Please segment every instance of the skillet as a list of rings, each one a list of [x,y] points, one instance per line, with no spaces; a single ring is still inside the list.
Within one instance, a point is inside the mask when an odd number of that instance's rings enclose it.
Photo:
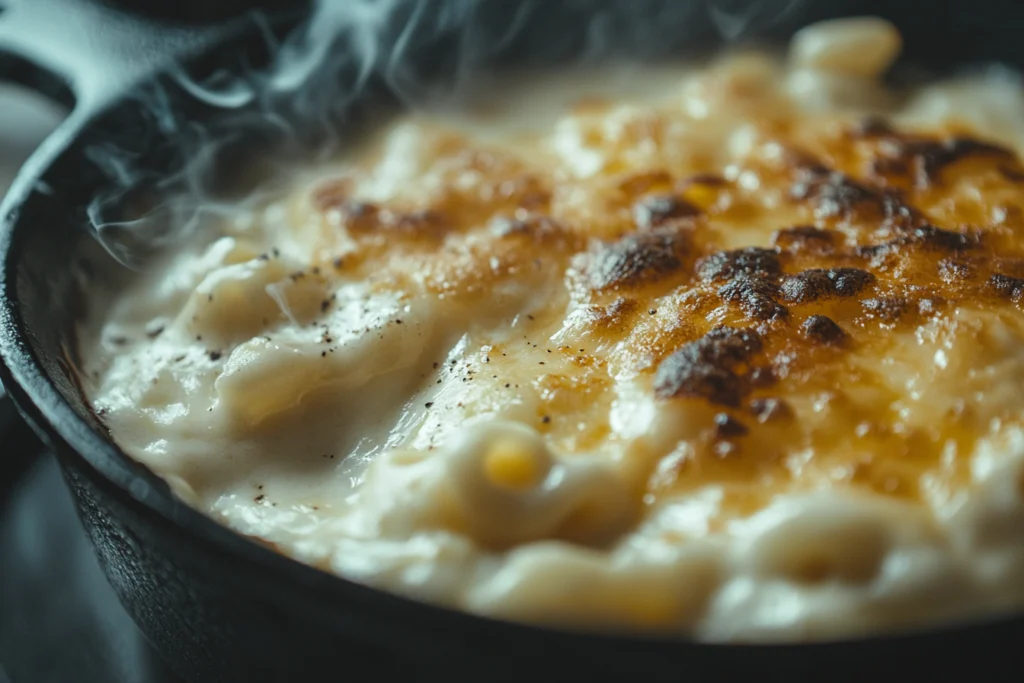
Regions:
[[[89,207],[121,182],[109,166],[97,162],[94,150],[106,144],[130,150],[133,178],[173,177],[187,151],[177,127],[160,126],[149,103],[157,92],[179,121],[215,126],[222,110],[191,97],[172,73],[204,74],[266,63],[268,24],[249,15],[201,26],[152,21],[82,0],[22,0],[0,16],[0,73],[74,107],[71,116],[25,165],[0,209],[0,378],[21,415],[56,454],[108,578],[132,617],[177,673],[189,681],[319,681],[404,676],[478,681],[571,680],[737,681],[742,680],[889,680],[896,675],[922,681],[1024,674],[1024,614],[865,639],[801,645],[710,645],[670,639],[572,633],[489,620],[403,599],[307,567],[232,533],[173,497],[160,479],[119,451],[88,408],[75,381],[73,324],[85,306],[82,289],[96,273],[121,267],[111,259],[98,259],[88,229]],[[907,59],[939,71],[964,62],[999,60],[1024,66],[1015,31],[1024,14],[1015,4],[976,1],[939,16],[928,2],[874,3],[773,3],[790,9],[753,25],[752,36],[780,41],[801,25],[826,16],[872,13],[892,19],[905,35]],[[536,57],[538,45],[546,45],[542,61],[564,61],[579,53],[594,15],[612,16],[610,47],[644,54],[713,47],[719,35],[706,3],[674,15],[681,24],[657,26],[658,41],[634,31],[641,21],[673,3],[650,1],[536,3],[524,16],[522,38],[503,45],[497,60]],[[446,64],[459,33],[442,34],[416,56],[423,63]],[[508,20],[510,3],[482,2],[477,13],[499,24]],[[301,16],[295,10],[270,31],[288,31]],[[426,3],[426,12],[441,11],[446,2]],[[559,49],[551,49],[551,36],[559,36]],[[267,142],[254,134],[252,147]]]

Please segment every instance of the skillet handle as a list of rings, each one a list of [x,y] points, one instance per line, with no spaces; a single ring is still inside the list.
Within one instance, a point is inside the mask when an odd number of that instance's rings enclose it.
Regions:
[[[70,108],[95,111],[137,82],[210,43],[216,37],[213,29],[194,26],[175,26],[133,16],[91,0],[0,0],[0,79],[16,82],[47,96]]]

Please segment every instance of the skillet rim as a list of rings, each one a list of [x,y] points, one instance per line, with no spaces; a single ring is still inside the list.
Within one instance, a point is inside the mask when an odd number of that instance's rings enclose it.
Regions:
[[[402,616],[401,632],[413,633],[424,623],[434,628],[416,634],[428,641],[443,631],[468,631],[485,626],[494,634],[560,642],[573,648],[615,646],[633,651],[677,649],[679,657],[687,650],[723,653],[805,652],[831,650],[862,650],[944,638],[977,636],[989,631],[1024,628],[1024,608],[951,621],[921,624],[898,630],[820,641],[762,641],[708,642],[666,635],[577,630],[505,620],[446,607],[382,590],[317,568],[266,547],[222,525],[174,495],[163,479],[127,454],[106,434],[94,429],[70,405],[28,342],[29,329],[20,309],[17,280],[25,246],[23,233],[30,229],[22,218],[22,209],[35,199],[37,183],[57,162],[72,151],[73,143],[95,120],[114,109],[139,105],[126,93],[112,100],[107,107],[80,117],[74,111],[23,166],[0,205],[0,379],[19,412],[60,460],[76,459],[96,482],[107,487],[119,501],[146,515],[154,515],[198,543],[198,550],[263,570],[266,578],[327,599],[342,609],[347,602],[376,613],[379,621],[392,621],[397,614]],[[142,80],[137,86],[147,86],[162,76],[162,70]],[[239,580],[260,580],[248,571]],[[242,36],[228,35],[225,41],[240,40]]]

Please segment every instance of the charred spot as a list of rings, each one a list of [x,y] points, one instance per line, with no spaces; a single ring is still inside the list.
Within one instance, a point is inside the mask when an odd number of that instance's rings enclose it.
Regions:
[[[818,228],[814,226],[796,226],[776,231],[773,237],[773,245],[779,248],[792,251],[828,252],[834,249],[836,241],[835,232]]]
[[[858,208],[867,204],[876,205],[879,200],[877,193],[841,172],[828,169],[818,165],[803,166],[798,170],[796,179],[790,189],[790,197],[801,201],[805,200],[813,202],[817,215],[822,218],[833,217],[851,217]]]
[[[853,268],[837,268],[827,270],[826,273],[834,288],[835,294],[840,297],[848,297],[856,295],[875,280],[875,276],[864,270]]]
[[[778,398],[763,398],[751,400],[750,405],[751,411],[757,419],[759,423],[765,423],[783,420],[792,416],[792,410],[788,404],[782,399]]]
[[[749,433],[749,428],[744,424],[727,413],[722,412],[715,415],[716,437],[720,439],[727,439],[745,436]]]
[[[741,276],[764,278],[778,276],[781,272],[781,264],[778,252],[774,249],[767,249],[755,247],[748,247],[735,250],[717,252],[703,258],[697,263],[697,274],[703,280],[709,282],[720,282]]]
[[[878,187],[860,182],[839,171],[833,170],[809,160],[797,161],[798,168],[794,182],[789,190],[791,199],[811,201],[814,206],[816,215],[820,218],[832,218],[837,217],[849,220],[863,212],[867,212],[873,217],[880,216],[884,227],[894,226],[908,228],[921,222],[923,218],[905,200],[898,189],[890,187]]]
[[[756,331],[721,326],[713,329],[699,339],[687,344],[664,359],[657,369],[654,381],[655,395],[661,399],[688,397],[704,398],[716,404],[736,407],[750,390],[744,368],[753,356],[762,349],[762,339]]]
[[[992,289],[1000,296],[1008,299],[1014,302],[1020,302],[1024,296],[1024,279],[1012,277],[1007,275],[996,273],[991,276],[988,281],[988,286]]]
[[[668,230],[658,230],[650,232],[629,235],[614,243],[604,246],[593,256],[589,270],[591,285],[597,290],[617,289],[656,282],[680,270],[690,247],[690,239],[686,233]]]
[[[777,301],[779,290],[773,283],[762,277],[738,276],[719,288],[718,294],[723,301],[739,305],[746,315],[756,320],[765,321],[783,318],[788,315],[788,309]]]
[[[702,339],[706,347],[706,356],[716,361],[722,360],[740,362],[747,360],[763,348],[762,338],[756,331],[747,329],[738,329],[725,326],[716,326],[707,333]]]
[[[659,195],[645,198],[633,205],[633,217],[637,226],[642,229],[648,229],[658,227],[676,220],[693,217],[700,213],[699,209],[691,204],[673,195]]]
[[[873,319],[886,323],[895,323],[911,310],[910,303],[907,299],[900,297],[878,297],[862,300],[861,305],[866,315]]]
[[[956,252],[976,248],[980,242],[980,237],[976,232],[964,233],[946,230],[930,224],[926,224],[914,228],[906,235],[897,240],[897,244],[909,244],[918,245],[931,250]]]
[[[895,232],[896,236],[879,244],[858,246],[853,250],[856,255],[878,262],[890,256],[906,253],[906,247],[918,247],[927,251],[957,254],[977,248],[981,243],[981,234],[976,230],[961,232],[943,229],[927,223],[919,223],[911,226],[888,226],[890,233]]]
[[[781,296],[786,302],[804,303],[826,298],[855,296],[874,281],[875,277],[869,272],[855,268],[836,268],[832,269],[809,269],[795,275],[786,277],[781,286]]]
[[[958,137],[944,140],[887,140],[882,151],[890,158],[907,160],[914,169],[914,183],[919,188],[926,188],[936,181],[944,168],[963,159],[971,157],[984,157],[1015,160],[1014,152],[1004,147],[972,138]]]
[[[838,324],[829,317],[821,315],[815,315],[809,317],[801,326],[801,330],[808,339],[816,343],[832,345],[845,340],[846,334]]]

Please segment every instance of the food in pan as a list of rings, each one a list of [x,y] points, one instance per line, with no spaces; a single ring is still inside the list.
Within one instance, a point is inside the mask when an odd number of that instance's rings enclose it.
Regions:
[[[94,303],[82,332],[83,379],[93,406],[123,450],[166,479],[183,499],[229,527],[300,561],[385,590],[486,616],[565,627],[665,633],[711,641],[828,639],[974,618],[1024,606],[1024,101],[1015,77],[996,70],[897,90],[881,80],[901,49],[898,32],[880,19],[856,19],[812,25],[794,36],[788,53],[730,51],[704,65],[629,67],[510,78],[458,112],[411,112],[328,165],[294,172],[282,197],[237,213],[174,250],[110,297]]]

